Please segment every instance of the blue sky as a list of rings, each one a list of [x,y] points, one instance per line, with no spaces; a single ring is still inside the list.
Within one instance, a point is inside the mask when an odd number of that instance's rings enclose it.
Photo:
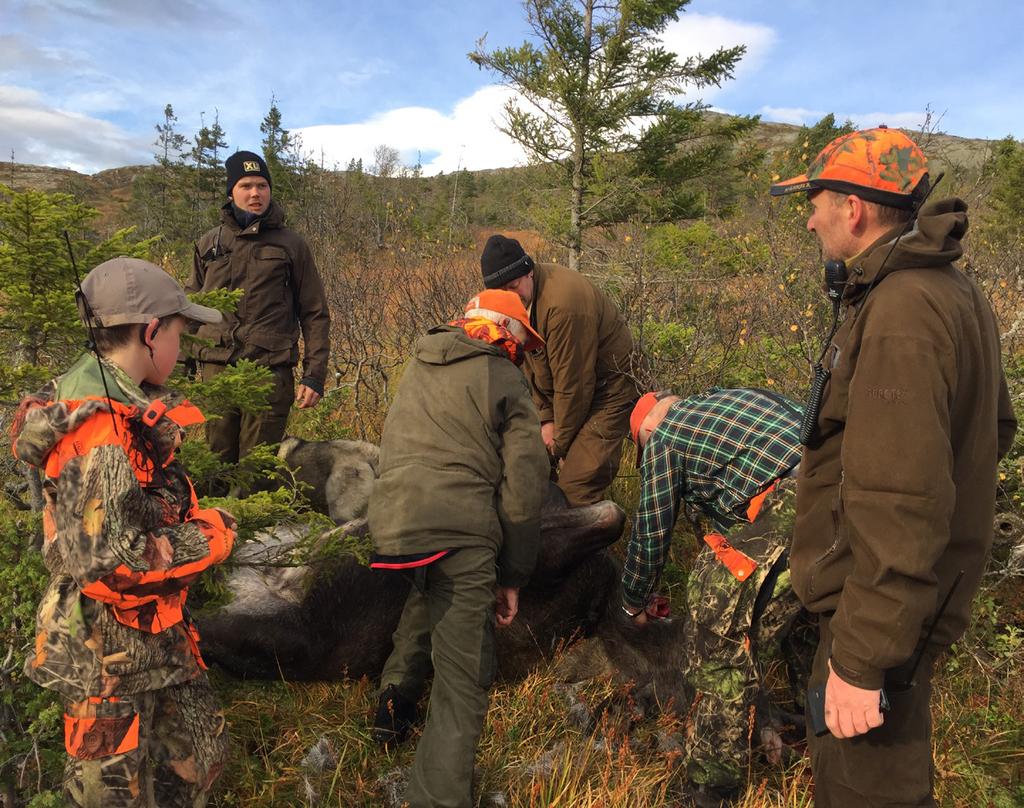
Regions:
[[[154,130],[165,104],[172,103],[188,136],[217,113],[232,148],[259,148],[259,122],[275,96],[288,129],[301,133],[306,150],[332,166],[358,156],[370,165],[375,145],[397,147],[408,164],[420,157],[429,172],[517,164],[523,156],[495,127],[508,92],[465,57],[483,34],[489,47],[518,44],[529,34],[522,6],[515,0],[376,0],[372,2],[225,2],[221,0],[0,0],[0,159],[68,167],[87,172],[151,160]],[[924,1],[864,0],[857,4],[804,0],[695,0],[665,34],[665,44],[682,55],[709,53],[720,45],[747,44],[748,52],[732,81],[700,95],[716,109],[791,123],[812,123],[829,111],[863,125],[918,126],[930,107],[947,133],[970,137],[1024,137],[1023,4],[1012,0]]]

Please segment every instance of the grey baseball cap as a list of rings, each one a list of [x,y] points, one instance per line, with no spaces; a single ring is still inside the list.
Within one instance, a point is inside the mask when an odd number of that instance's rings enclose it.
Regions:
[[[186,297],[182,288],[174,278],[158,266],[140,259],[120,256],[104,262],[92,269],[82,282],[82,291],[86,299],[93,327],[109,327],[125,324],[142,323],[176,314],[201,323],[219,323],[223,318],[218,310],[193,303]],[[80,300],[79,308],[84,320],[88,314]]]

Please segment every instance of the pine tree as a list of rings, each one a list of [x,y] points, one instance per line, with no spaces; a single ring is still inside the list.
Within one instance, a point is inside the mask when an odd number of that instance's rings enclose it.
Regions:
[[[709,125],[701,114],[707,107],[698,101],[680,105],[674,100],[690,86],[700,88],[729,79],[745,48],[721,48],[707,58],[692,57],[680,62],[657,38],[688,4],[690,0],[524,0],[528,21],[537,41],[487,52],[482,39],[468,58],[493,71],[533,107],[525,110],[514,99],[506,105],[503,130],[523,146],[532,161],[558,167],[562,186],[568,193],[568,204],[562,208],[568,221],[553,222],[551,227],[563,230],[571,268],[579,268],[586,228],[631,216],[645,197],[669,192],[654,214],[665,218],[695,212],[700,199],[685,192],[687,181],[714,171],[734,139],[754,125],[755,119],[731,119]]]
[[[0,396],[5,398],[31,391],[58,369],[67,365],[82,348],[85,335],[75,304],[77,280],[62,234],[65,229],[69,232],[80,277],[98,263],[119,255],[146,257],[155,240],[132,241],[133,228],[126,228],[101,241],[92,238],[89,227],[99,213],[68,194],[33,191],[17,192],[0,184],[0,343],[7,361],[0,366]]]
[[[215,211],[225,200],[223,162],[220,155],[220,151],[227,148],[226,134],[219,123],[219,113],[215,110],[214,122],[212,126],[205,125],[205,113],[201,113],[201,125],[199,131],[193,137],[194,144],[189,154],[193,171],[192,214],[196,225],[195,232],[199,232],[216,217]]]

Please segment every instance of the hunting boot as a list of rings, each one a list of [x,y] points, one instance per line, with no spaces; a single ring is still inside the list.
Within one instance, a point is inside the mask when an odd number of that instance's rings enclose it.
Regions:
[[[370,736],[380,745],[398,744],[404,741],[417,716],[416,702],[403,695],[395,685],[389,685],[381,692]]]

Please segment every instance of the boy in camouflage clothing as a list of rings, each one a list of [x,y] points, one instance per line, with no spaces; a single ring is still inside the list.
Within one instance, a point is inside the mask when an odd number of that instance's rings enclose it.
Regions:
[[[786,555],[794,511],[794,488],[790,476],[800,459],[800,405],[771,392],[751,389],[715,389],[685,400],[673,395],[648,393],[639,400],[631,418],[631,434],[638,447],[641,495],[623,574],[623,610],[641,627],[656,610],[653,592],[664,565],[676,520],[685,513],[706,545],[698,552],[687,580],[686,679],[695,697],[688,711],[686,772],[691,781],[714,795],[725,796],[743,784],[754,739],[764,660],[779,656],[782,642],[801,612],[790,586]]]
[[[110,808],[126,806],[202,806],[226,759],[227,739],[223,715],[212,693],[185,605],[188,586],[203,570],[226,559],[234,541],[234,520],[224,510],[199,508],[191,483],[175,456],[185,426],[204,420],[197,408],[162,387],[177,360],[180,335],[188,321],[217,322],[219,312],[188,302],[180,286],[163,270],[142,260],[120,257],[98,265],[83,281],[79,304],[96,346],[97,355],[84,354],[68,371],[21,404],[12,435],[15,456],[44,471],[44,560],[51,576],[38,610],[35,652],[26,662],[25,674],[41,686],[58,691],[65,701],[65,795],[70,805]]]

